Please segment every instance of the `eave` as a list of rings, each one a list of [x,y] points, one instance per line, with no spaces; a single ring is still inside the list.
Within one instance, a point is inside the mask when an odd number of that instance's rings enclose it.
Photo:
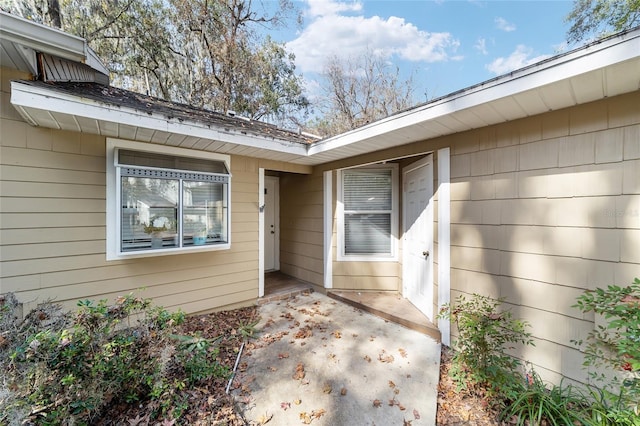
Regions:
[[[27,120],[35,125],[216,152],[244,155],[306,165],[316,165],[381,150],[515,120],[635,91],[640,89],[640,29],[636,29],[575,50],[443,97],[332,138],[308,144],[302,144],[221,127],[214,128],[198,122],[181,122],[164,117],[145,114],[111,104],[103,104],[76,96],[65,96],[50,90],[29,87],[18,82],[12,82],[12,103]]]

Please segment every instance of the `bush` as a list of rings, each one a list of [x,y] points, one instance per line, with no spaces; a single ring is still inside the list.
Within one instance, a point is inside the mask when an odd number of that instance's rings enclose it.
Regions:
[[[585,344],[585,367],[603,367],[613,372],[615,376],[611,377],[596,373],[590,373],[592,378],[600,384],[601,390],[591,392],[598,397],[593,410],[603,412],[603,424],[640,424],[640,281],[637,277],[633,283],[626,287],[612,285],[605,288],[598,288],[592,291],[587,291],[578,298],[576,307],[585,313],[590,312],[603,316],[607,325],[598,325],[587,337],[586,342],[580,341],[573,342],[579,345]],[[607,419],[613,413],[619,413],[612,423],[607,423]],[[628,413],[635,423],[629,423],[624,420]]]
[[[152,307],[150,301],[130,295],[118,298],[111,307],[103,300],[97,303],[86,300],[78,303],[79,308],[76,313],[63,312],[60,306],[47,303],[30,312],[21,323],[13,315],[6,303],[0,313],[1,334],[6,341],[0,347],[0,368],[6,372],[6,388],[11,390],[9,396],[0,400],[0,424],[29,422],[37,424],[86,424],[95,419],[108,404],[153,399],[158,401],[158,416],[166,414],[174,418],[178,418],[185,404],[176,393],[188,383],[211,374],[225,376],[226,371],[216,363],[214,348],[210,345],[185,357],[183,347],[175,345],[170,332],[185,319],[182,312],[171,313],[159,307]],[[181,378],[168,380],[170,370],[186,372]]]
[[[460,295],[455,301],[453,307],[445,305],[438,317],[448,318],[456,323],[459,335],[455,343],[456,350],[452,359],[451,375],[460,390],[467,389],[469,385],[485,388],[494,396],[498,395],[511,400],[522,388],[522,376],[518,373],[520,361],[506,352],[516,344],[533,345],[531,334],[525,330],[528,325],[525,321],[513,319],[509,311],[498,311],[502,301],[475,294],[470,300]]]

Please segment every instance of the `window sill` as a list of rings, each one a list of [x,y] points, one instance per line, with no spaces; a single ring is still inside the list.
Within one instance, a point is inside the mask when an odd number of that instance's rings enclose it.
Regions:
[[[336,260],[340,262],[398,262],[398,256],[394,255],[338,255]]]
[[[107,261],[131,259],[136,258],[156,257],[170,255],[174,255],[196,253],[213,251],[228,250],[232,247],[230,243],[225,244],[202,246],[194,246],[178,248],[168,248],[162,249],[126,252],[111,253],[107,253]]]

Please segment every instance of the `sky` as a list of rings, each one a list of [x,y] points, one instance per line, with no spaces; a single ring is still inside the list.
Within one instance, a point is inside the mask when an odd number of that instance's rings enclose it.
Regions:
[[[286,44],[287,49],[295,54],[296,69],[304,76],[311,97],[326,59],[332,55],[356,57],[368,51],[381,55],[390,65],[399,67],[405,79],[412,74],[416,90],[416,101],[422,102],[454,92],[536,62],[567,50],[565,39],[569,26],[564,19],[574,4],[569,0],[513,0],[507,1],[481,0],[299,0],[294,3],[302,13],[303,22],[301,27],[270,33],[275,40]]]

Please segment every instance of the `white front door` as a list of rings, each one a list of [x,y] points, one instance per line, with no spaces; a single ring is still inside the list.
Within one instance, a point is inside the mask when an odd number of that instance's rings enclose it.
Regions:
[[[433,191],[433,157],[431,154],[426,157],[408,166],[403,169],[403,295],[431,320],[433,321],[433,257],[434,252],[433,233],[433,205],[432,201]]]
[[[264,211],[264,267],[265,271],[275,270],[279,269],[279,202],[279,178],[276,177],[266,176],[264,186],[264,202],[265,206]]]

